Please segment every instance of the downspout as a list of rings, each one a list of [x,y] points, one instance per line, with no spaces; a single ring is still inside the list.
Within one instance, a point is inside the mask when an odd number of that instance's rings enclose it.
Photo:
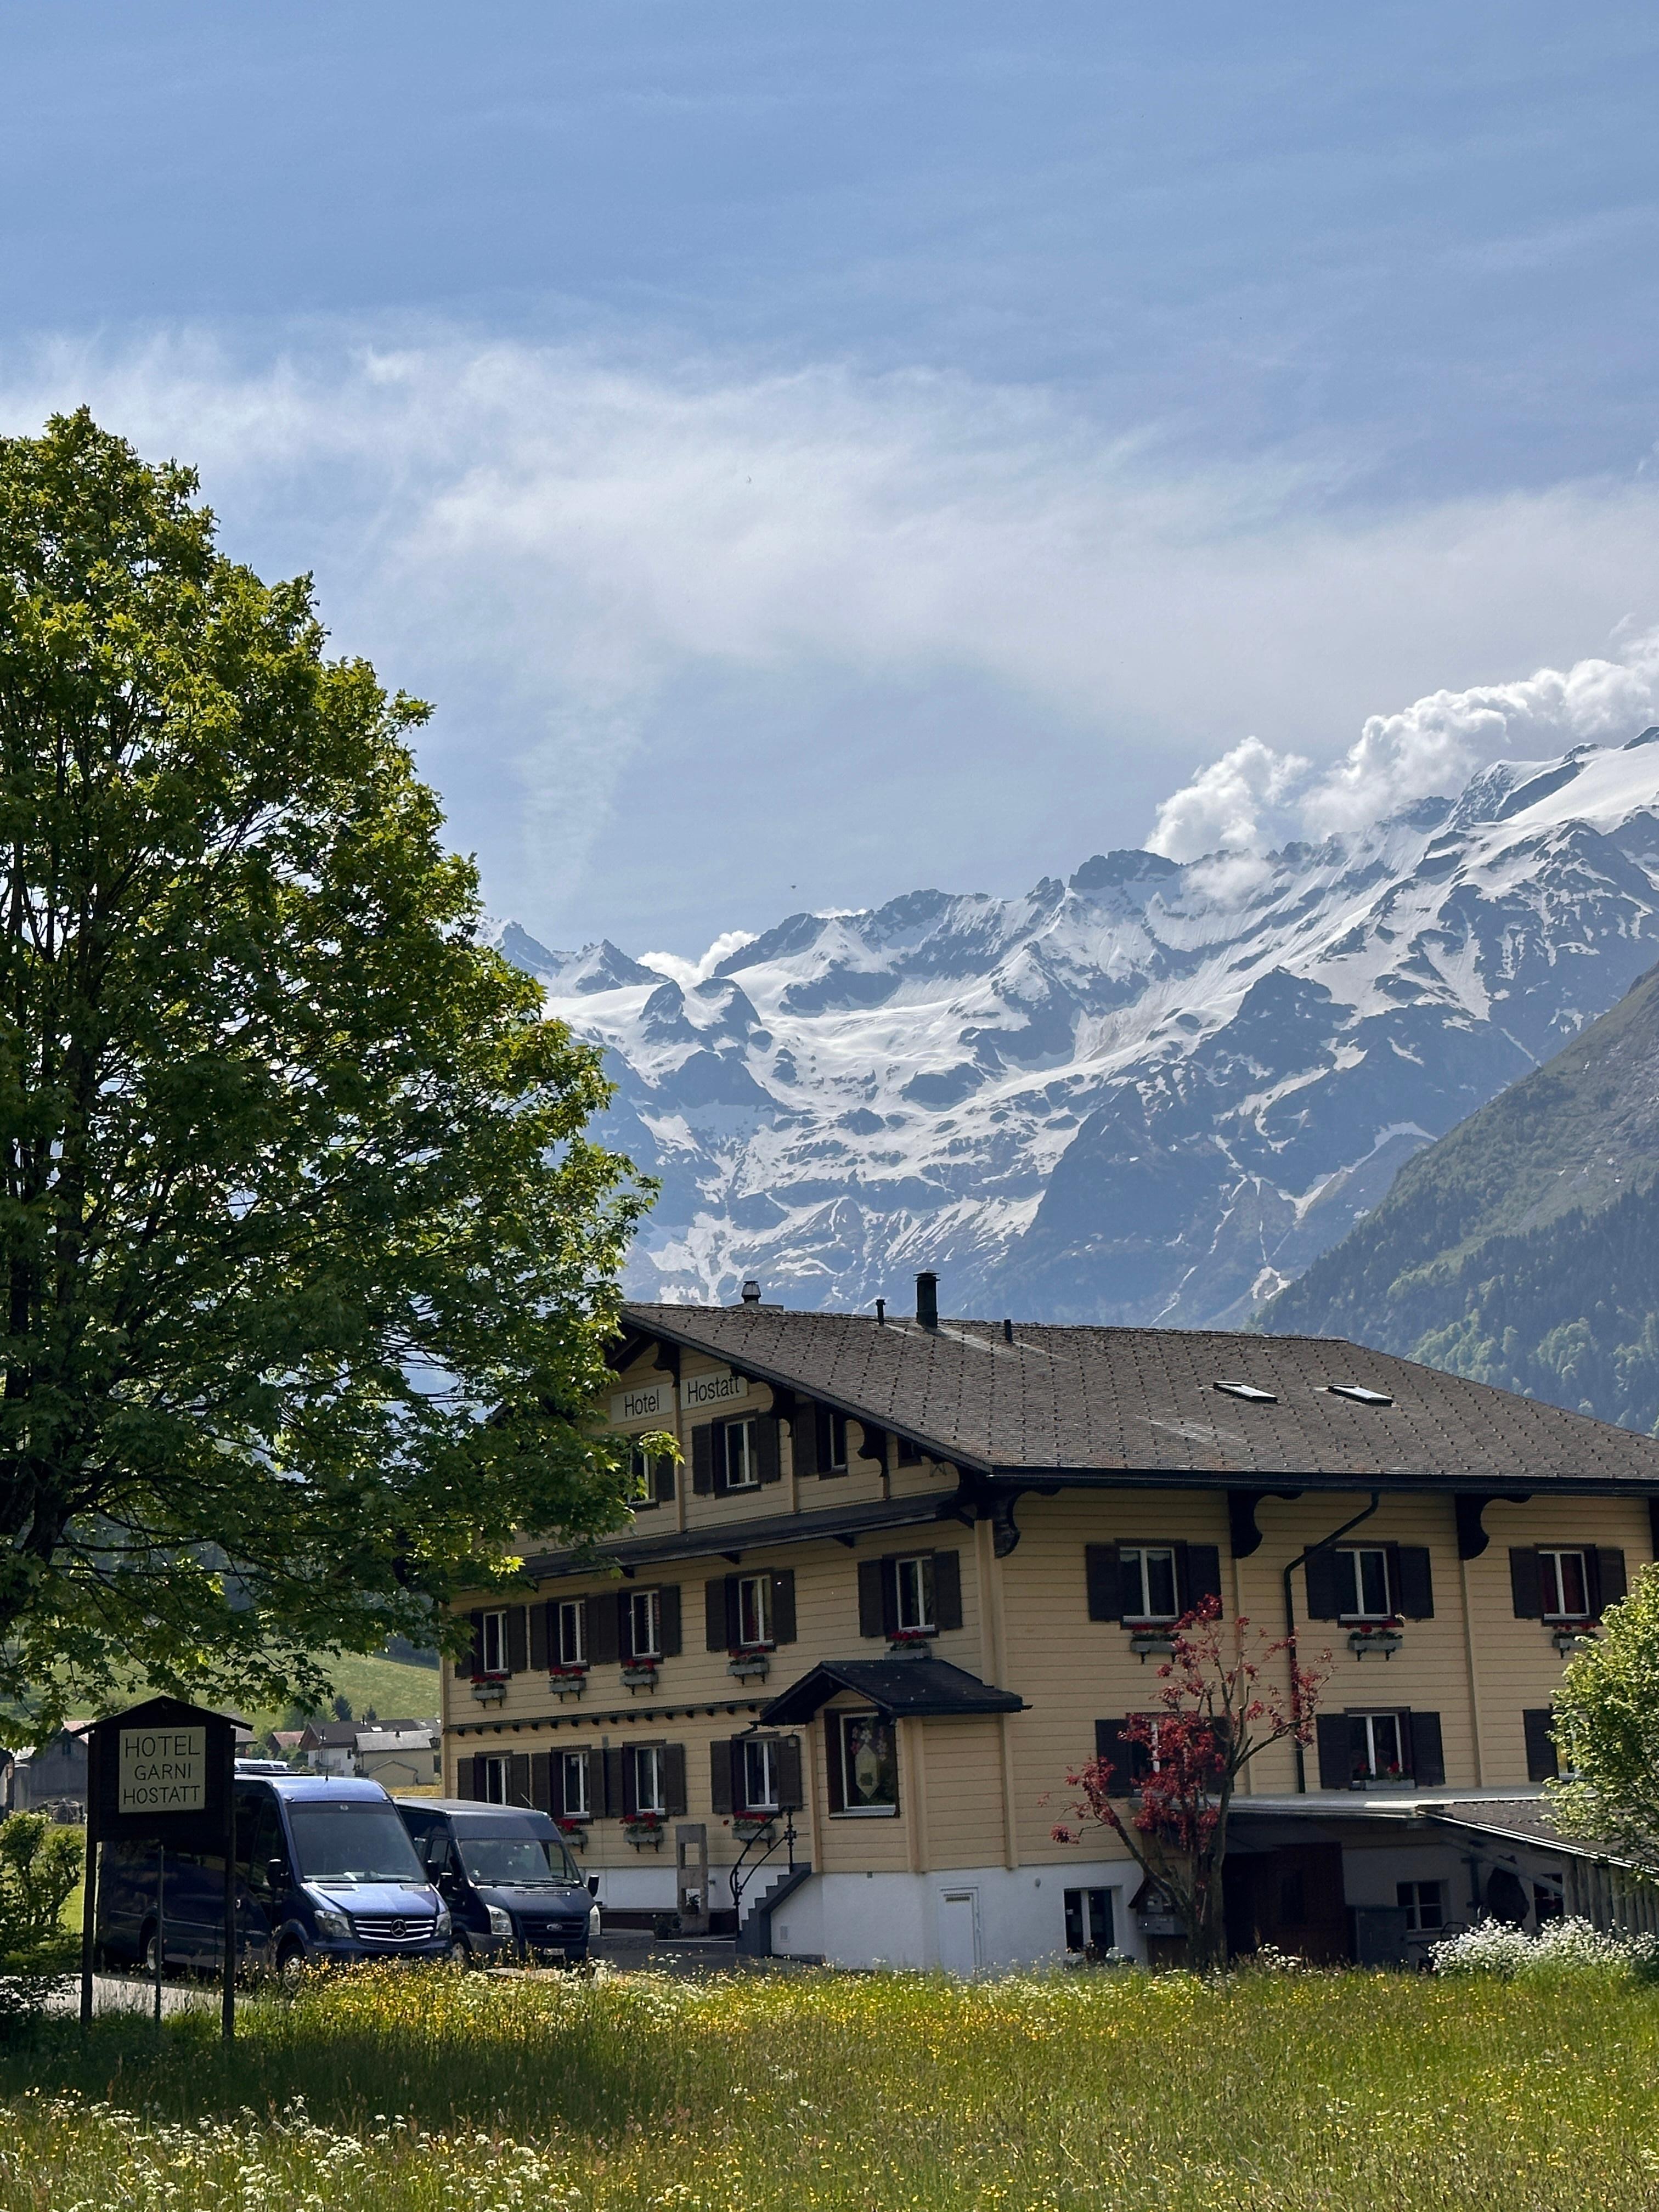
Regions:
[[[1312,1553],[1328,1547],[1378,1510],[1381,1492],[1373,1491],[1368,1506],[1325,1537],[1308,1546],[1286,1565],[1283,1571],[1285,1632],[1292,1668],[1291,1702],[1292,1717],[1300,1724],[1299,1691],[1297,1686],[1297,1632],[1291,1578],[1294,1570],[1304,1565]],[[1295,1754],[1297,1794],[1306,1794],[1305,1757],[1304,1746],[1298,1734],[1293,1737]]]

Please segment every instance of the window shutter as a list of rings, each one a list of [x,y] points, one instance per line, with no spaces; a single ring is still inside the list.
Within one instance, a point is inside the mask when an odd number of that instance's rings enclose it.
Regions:
[[[587,1658],[590,1665],[616,1662],[620,1655],[619,1610],[621,1601],[618,1594],[611,1591],[595,1592],[586,1604]]]
[[[1352,1779],[1350,1741],[1350,1723],[1346,1715],[1320,1715],[1315,1722],[1320,1786],[1325,1790],[1348,1790]]]
[[[612,1747],[598,1754],[600,1781],[602,1784],[600,1809],[605,1817],[617,1818],[622,1815],[626,1800],[625,1763],[623,1751]],[[593,1778],[594,1754],[590,1753],[590,1779]]]
[[[1540,1619],[1542,1615],[1541,1580],[1537,1550],[1531,1547],[1511,1547],[1509,1553],[1514,1615],[1517,1618]]]
[[[711,1651],[726,1651],[733,1640],[729,1631],[732,1577],[713,1577],[705,1583],[705,1649]]]
[[[1188,1544],[1182,1547],[1183,1610],[1192,1610],[1206,1598],[1213,1597],[1219,1602],[1222,1596],[1219,1549],[1216,1545]]]
[[[1594,1554],[1599,1587],[1596,1595],[1596,1614],[1623,1599],[1628,1594],[1625,1558],[1622,1549],[1598,1547]]]
[[[941,1631],[962,1628],[963,1620],[959,1553],[955,1550],[935,1552],[933,1556],[934,1626]]]
[[[680,1743],[670,1743],[663,1750],[664,1800],[666,1817],[684,1817],[687,1811],[687,1778],[685,1747]]]
[[[1113,1797],[1130,1796],[1136,1780],[1137,1754],[1140,1748],[1126,1740],[1123,1732],[1127,1723],[1122,1717],[1095,1720],[1095,1759],[1109,1765],[1112,1771],[1107,1794]]]
[[[675,1462],[670,1455],[664,1453],[656,1456],[653,1471],[654,1494],[659,1504],[672,1503],[676,1494]]]
[[[1421,1787],[1443,1785],[1445,1778],[1441,1722],[1439,1712],[1412,1711],[1404,1716],[1409,1730],[1412,1760],[1412,1778]]]
[[[617,1593],[612,1601],[616,1628],[617,1657],[624,1664],[633,1658],[633,1626],[630,1598],[631,1593],[625,1589]]]
[[[532,1808],[544,1813],[551,1810],[551,1781],[552,1753],[539,1752],[530,1755],[530,1774],[529,1801]]]
[[[1337,1552],[1327,1547],[1311,1553],[1305,1564],[1306,1599],[1309,1619],[1335,1620],[1341,1610],[1341,1595],[1339,1583]],[[1344,1784],[1347,1780],[1346,1747],[1344,1753]]]
[[[1140,1578],[1138,1568],[1132,1568],[1122,1558],[1123,1546],[1118,1548],[1118,1618],[1133,1620],[1140,1613],[1142,1602]]]
[[[826,1754],[826,1777],[829,1808],[832,1814],[844,1811],[846,1803],[844,1777],[842,1767],[843,1735],[839,1717],[833,1711],[823,1715]]]
[[[520,1807],[529,1808],[531,1802],[531,1774],[530,1758],[527,1753],[515,1753],[509,1755],[507,1778],[507,1796],[509,1803]]]
[[[664,1657],[678,1656],[682,1652],[682,1613],[680,1585],[668,1584],[659,1588],[659,1639],[661,1653]]]
[[[734,1773],[739,1752],[738,1744],[730,1739],[714,1739],[710,1745],[711,1808],[715,1814],[730,1815],[734,1809],[735,1790]]]
[[[522,1605],[507,1607],[506,1620],[507,1651],[507,1670],[510,1674],[526,1671],[528,1662],[527,1638],[527,1608]]]
[[[791,1431],[793,1472],[797,1479],[817,1474],[819,1468],[817,1408],[811,1401],[798,1399],[791,1419]]]
[[[794,1642],[797,1638],[794,1570],[775,1571],[772,1576],[772,1624],[774,1642],[780,1645]]]
[[[619,1814],[624,1819],[635,1817],[638,1812],[638,1778],[637,1758],[633,1747],[617,1754],[621,1763]]]
[[[1115,1544],[1091,1544],[1085,1546],[1088,1616],[1092,1620],[1118,1620],[1121,1616],[1119,1587],[1117,1550]]]
[[[691,1433],[694,1494],[712,1495],[714,1487],[714,1468],[713,1426],[708,1423],[693,1426]]]
[[[455,1675],[457,1680],[471,1680],[482,1672],[483,1610],[474,1610],[470,1613],[471,1646],[455,1662]]]
[[[1389,1563],[1392,1587],[1390,1595],[1393,1608],[1406,1618],[1414,1620],[1432,1619],[1434,1613],[1430,1549],[1423,1546],[1390,1546]]]
[[[475,1777],[476,1760],[471,1755],[461,1757],[457,1764],[456,1777],[456,1793],[459,1799],[470,1802],[477,1796]]]
[[[547,1809],[552,1818],[558,1820],[565,1817],[566,1810],[564,1794],[564,1754],[561,1753],[548,1753],[549,1782]]]
[[[890,1638],[896,1633],[898,1626],[897,1566],[896,1555],[886,1555],[880,1560],[883,1634]]]
[[[545,1672],[550,1663],[550,1642],[549,1638],[550,1605],[538,1602],[529,1611],[529,1668],[535,1672]]]
[[[781,1478],[779,1423],[775,1416],[769,1413],[756,1417],[754,1427],[757,1476],[761,1485],[777,1483]]]
[[[803,1770],[800,1738],[790,1735],[781,1740],[778,1745],[778,1796],[780,1810],[799,1810],[804,1807]]]
[[[1559,1758],[1552,1731],[1553,1713],[1549,1708],[1524,1710],[1522,1715],[1528,1779],[1535,1783],[1557,1778],[1559,1775]]]
[[[860,1560],[858,1568],[860,1632],[863,1638],[880,1637],[884,1633],[884,1562],[878,1558]]]

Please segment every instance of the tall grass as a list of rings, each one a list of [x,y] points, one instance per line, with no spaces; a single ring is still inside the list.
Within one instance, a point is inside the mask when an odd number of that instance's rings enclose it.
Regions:
[[[1659,2205],[1659,1996],[1617,1972],[1582,1970],[1525,1983],[1344,1974],[1245,1975],[1215,1987],[1181,1976],[1022,1977],[966,1985],[921,1976],[508,1982],[373,1969],[244,2008],[238,2045],[222,2051],[211,2015],[100,2021],[87,2039],[68,2021],[1,2057],[0,2205],[71,2212],[118,2207],[322,2212],[1074,2212],[1074,2208],[1287,2212],[1506,2207],[1509,2212]]]

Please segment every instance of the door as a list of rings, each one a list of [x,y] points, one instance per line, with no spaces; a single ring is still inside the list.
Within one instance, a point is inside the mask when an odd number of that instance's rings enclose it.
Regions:
[[[976,1890],[969,1888],[940,1893],[938,1906],[939,1961],[945,1972],[961,1976],[972,1976],[980,1965]]]

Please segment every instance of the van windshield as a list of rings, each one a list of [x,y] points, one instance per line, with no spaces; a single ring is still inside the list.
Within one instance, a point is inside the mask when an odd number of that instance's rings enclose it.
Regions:
[[[301,1876],[305,1880],[347,1882],[394,1881],[424,1887],[427,1878],[417,1860],[402,1820],[390,1803],[361,1801],[331,1803],[291,1802],[287,1809]]]
[[[477,1831],[468,1826],[457,1833],[460,1856],[466,1875],[475,1883],[532,1887],[580,1880],[561,1840],[511,1831]]]

